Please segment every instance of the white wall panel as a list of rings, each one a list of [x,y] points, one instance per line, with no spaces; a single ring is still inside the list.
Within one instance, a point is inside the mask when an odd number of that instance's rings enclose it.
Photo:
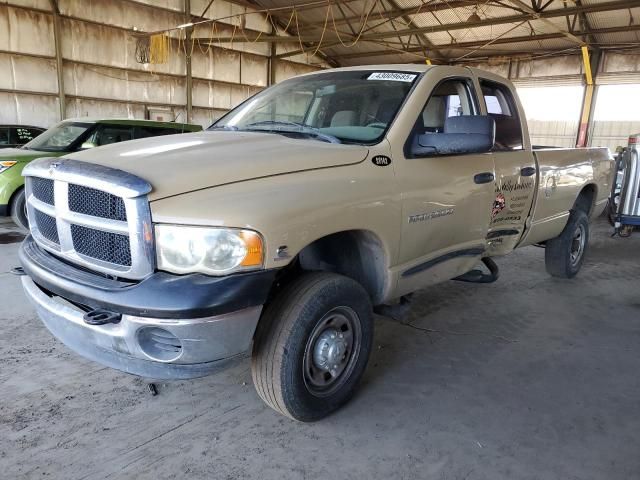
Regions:
[[[20,6],[22,7],[38,9],[47,11],[51,9],[51,4],[49,0],[0,0],[0,5],[5,4]]]
[[[320,68],[313,66],[296,63],[281,60],[275,61],[276,77],[276,83],[286,79],[294,76],[312,72],[320,70]]]
[[[263,57],[247,54],[243,54],[241,60],[241,83],[245,85],[251,85],[263,87],[267,86],[268,68],[268,59]]]
[[[53,39],[53,26],[52,17],[48,14],[0,5],[0,50],[5,50],[32,54],[52,56],[55,55],[55,47]]]
[[[182,13],[176,13],[123,1],[83,0],[58,0],[61,14],[85,19],[102,24],[118,26],[131,29],[135,26],[141,31],[154,31],[171,28],[184,22],[184,17]]]
[[[181,12],[183,10],[184,0],[135,0],[136,3],[160,7],[160,8],[164,8]]]
[[[42,58],[6,54],[0,53],[0,89],[8,89],[39,92],[50,93],[57,93],[58,89],[57,82],[56,64],[55,60]]]
[[[124,102],[109,102],[97,100],[72,98],[74,99],[67,99],[67,114],[69,118],[79,118],[83,117],[96,118],[145,118],[145,106],[139,105],[128,104]]]
[[[58,121],[58,102],[57,97],[40,95],[8,93],[0,92],[0,119],[0,123],[18,123],[39,126],[47,128]]]
[[[74,64],[65,68],[65,76],[64,80],[66,93],[71,95],[119,100],[125,100],[158,104],[182,104],[186,95],[184,79],[178,77],[156,76],[134,72],[120,71],[102,67]]]
[[[538,60],[524,60],[519,62],[517,74],[518,78],[545,77],[582,74],[582,58],[579,56],[565,56],[563,57],[549,57]]]
[[[193,108],[192,113],[193,119],[193,123],[201,125],[205,128],[209,127],[214,121],[218,119],[225,114],[227,110],[219,110],[204,108]]]
[[[167,64],[143,66],[135,61],[135,39],[128,33],[122,30],[73,20],[65,19],[61,22],[63,31],[62,52],[64,58],[83,62],[127,68],[138,69],[165,73],[184,74],[185,70],[184,63],[184,56],[177,53],[177,46],[174,45]]]

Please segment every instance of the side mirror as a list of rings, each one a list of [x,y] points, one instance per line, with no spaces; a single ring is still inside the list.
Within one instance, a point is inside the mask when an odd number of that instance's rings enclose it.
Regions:
[[[85,149],[89,149],[94,148],[97,146],[95,143],[91,142],[86,142],[82,143],[80,148],[83,150]]]
[[[429,133],[418,136],[417,141],[413,144],[411,153],[415,156],[438,155],[466,154],[471,153],[484,153],[489,151],[493,148],[495,141],[495,120],[489,116],[469,115],[450,117],[445,120],[443,133]]]

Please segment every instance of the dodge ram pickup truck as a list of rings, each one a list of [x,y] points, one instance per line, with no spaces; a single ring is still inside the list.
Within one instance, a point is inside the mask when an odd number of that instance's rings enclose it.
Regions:
[[[613,162],[607,149],[532,149],[525,118],[513,85],[499,76],[471,68],[450,66],[386,65],[328,70],[288,79],[255,95],[222,117],[204,132],[126,142],[53,159],[38,159],[25,166],[27,208],[31,232],[20,248],[24,290],[47,328],[71,349],[102,364],[148,378],[173,379],[203,376],[251,354],[252,377],[259,396],[276,411],[301,421],[319,420],[349,400],[365,370],[373,339],[373,307],[390,305],[418,289],[445,280],[492,281],[498,276],[492,258],[532,244],[545,246],[546,270],[555,277],[571,278],[580,270],[589,241],[589,221],[605,209],[613,174]]]

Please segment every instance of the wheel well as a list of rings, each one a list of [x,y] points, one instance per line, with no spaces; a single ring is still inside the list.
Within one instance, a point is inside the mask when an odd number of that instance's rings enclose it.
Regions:
[[[593,209],[594,203],[596,196],[597,190],[596,186],[592,184],[587,184],[589,185],[584,186],[577,198],[574,204],[573,210],[582,210],[589,216]]]
[[[24,185],[22,185],[14,191],[9,199],[8,206],[10,210],[18,194],[25,188]]]
[[[371,300],[374,305],[381,303],[385,294],[386,280],[386,257],[385,250],[380,240],[374,233],[364,230],[351,230],[336,233],[323,237],[306,246],[298,255],[296,264],[304,271],[327,271],[337,273],[353,279],[361,284],[369,295]]]

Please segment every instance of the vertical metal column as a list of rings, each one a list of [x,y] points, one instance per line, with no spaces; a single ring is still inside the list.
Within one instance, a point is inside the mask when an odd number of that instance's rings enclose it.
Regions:
[[[270,48],[270,55],[268,59],[268,72],[267,85],[270,86],[276,83],[275,66],[277,51],[275,42],[271,41],[269,44]],[[271,32],[272,37],[278,34],[273,24],[273,19],[272,21]]]
[[[595,104],[595,99],[597,92],[597,87],[594,81],[595,76],[592,72],[594,68],[596,74],[597,72],[600,56],[598,52],[592,57],[590,57],[588,47],[582,46],[582,52],[585,75],[586,84],[582,107],[580,124],[576,144],[577,147],[586,147],[588,143],[588,135],[589,129],[592,124]]]
[[[185,55],[186,77],[186,122],[191,124],[192,118],[192,92],[193,88],[192,69],[192,60],[191,56],[192,52],[192,37],[193,27],[188,25],[185,30]],[[185,24],[191,24],[191,0],[184,0],[184,8]]]
[[[61,35],[59,11],[58,5],[56,0],[50,0],[53,16],[54,38],[56,57],[56,64],[58,88],[59,110],[60,120],[64,120],[66,117],[66,100],[64,82],[63,63],[61,45]]]

